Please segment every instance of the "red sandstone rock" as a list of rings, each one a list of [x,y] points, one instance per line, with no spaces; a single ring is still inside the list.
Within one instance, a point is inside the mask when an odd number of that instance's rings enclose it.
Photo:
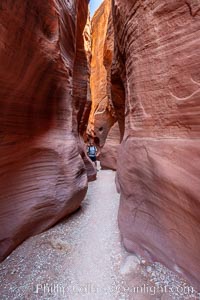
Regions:
[[[87,123],[91,107],[90,84],[90,75],[91,53],[91,27],[89,14],[87,17],[87,10],[85,5],[80,1],[79,2],[78,11],[77,9],[78,14],[76,22],[76,54],[74,63],[73,74],[73,96],[74,120],[73,125],[75,135],[79,132],[82,136],[86,130]],[[87,24],[85,21],[86,17],[87,19]],[[76,130],[78,126],[78,131]]]
[[[84,53],[82,33],[87,19],[87,12],[88,0],[77,1],[52,0],[44,1],[39,0],[31,1],[20,0],[16,1],[1,1],[0,8],[0,117],[1,124],[0,136],[0,260],[6,257],[18,244],[31,235],[37,234],[56,223],[61,218],[71,213],[78,208],[86,193],[87,187],[87,176],[85,166],[80,154],[77,139],[77,129],[82,113],[76,119],[75,103],[80,92],[81,97],[78,112],[84,110],[84,103],[87,98],[88,71],[86,58]],[[77,77],[77,67],[81,61],[80,70],[83,74]]]
[[[102,168],[116,169],[117,150],[120,141],[120,134],[118,126],[112,125],[116,123],[117,118],[112,101],[111,88],[111,69],[113,60],[114,48],[114,34],[111,10],[111,5],[110,0],[106,0],[96,12],[92,20],[92,53],[91,76],[91,86],[92,106],[87,133],[94,138],[94,140],[99,147],[100,153],[99,158]]]
[[[199,183],[200,173],[200,164],[199,160],[200,152],[200,110],[199,106],[200,88],[200,53],[198,47],[200,40],[200,7],[197,1],[170,0],[146,1],[113,0],[113,19],[115,34],[115,60],[112,71],[112,81],[115,85],[112,89],[114,97],[120,85],[124,87],[126,96],[125,109],[125,134],[120,148],[118,160],[117,185],[121,193],[121,202],[119,212],[119,224],[122,234],[124,243],[127,249],[138,253],[150,260],[161,262],[171,269],[179,270],[194,284],[200,289],[200,187]],[[124,72],[120,69],[124,64]],[[113,103],[117,98],[113,97]]]
[[[97,176],[97,172],[93,162],[90,159],[87,154],[87,146],[84,142],[81,136],[79,139],[79,151],[84,163],[86,168],[88,181],[91,181],[89,182],[96,180]]]
[[[118,151],[120,143],[120,134],[119,125],[117,121],[111,128],[106,139],[106,141],[103,148],[102,148],[99,156],[100,164],[103,170],[104,169],[109,169],[116,170],[117,166],[117,161]]]
[[[111,99],[110,86],[110,69],[112,64],[113,44],[113,31],[112,27],[111,18],[109,19],[111,4],[111,0],[105,0],[96,12],[92,20],[92,49],[91,72],[91,76],[90,80],[91,90],[92,105],[87,132],[88,135],[94,137],[97,144],[101,147],[104,145],[107,135],[110,129],[116,120],[116,119]]]
[[[96,170],[87,155],[86,147],[83,141],[82,137],[84,138],[86,134],[87,125],[91,108],[90,78],[91,52],[91,26],[90,17],[86,8],[87,2],[83,5],[84,4],[79,0],[77,12],[78,13],[76,23],[76,52],[74,64],[73,69],[73,123],[72,121],[74,135],[77,136],[78,140],[79,151],[84,163],[86,168],[89,182],[96,179]],[[85,25],[85,23],[87,17],[87,21]]]

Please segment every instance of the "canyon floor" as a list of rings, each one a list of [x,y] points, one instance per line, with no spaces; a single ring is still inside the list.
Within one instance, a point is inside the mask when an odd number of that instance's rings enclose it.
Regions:
[[[164,300],[171,299],[200,299],[199,295],[183,280],[158,263],[150,265],[140,258],[126,252],[121,242],[117,221],[119,198],[115,188],[115,172],[108,170],[99,170],[97,181],[90,183],[86,198],[78,211],[49,230],[26,241],[11,254],[0,266],[0,288],[1,300],[10,299],[14,300],[53,299],[60,300],[64,299],[77,300],[87,299],[92,300],[111,300],[115,299],[119,300],[132,299],[137,300],[160,299]]]

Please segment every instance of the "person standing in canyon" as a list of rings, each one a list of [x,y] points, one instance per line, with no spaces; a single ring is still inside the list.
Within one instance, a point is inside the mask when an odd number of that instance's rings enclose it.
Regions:
[[[96,157],[97,153],[97,149],[93,142],[94,141],[90,141],[87,149],[87,153],[89,157],[92,161],[93,163],[94,161],[96,168],[97,166]]]

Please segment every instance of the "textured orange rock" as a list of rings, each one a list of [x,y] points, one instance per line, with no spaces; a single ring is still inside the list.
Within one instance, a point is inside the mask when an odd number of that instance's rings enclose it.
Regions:
[[[78,112],[84,110],[84,102],[87,98],[87,80],[88,73],[86,57],[83,50],[83,39],[82,34],[87,18],[87,11],[88,1],[84,0],[78,1],[51,0],[45,1],[27,1],[23,0],[15,1],[1,1],[0,8],[0,115],[1,126],[0,135],[0,261],[20,243],[29,236],[38,233],[51,226],[61,218],[69,214],[78,208],[85,195],[87,188],[87,177],[86,170],[77,141],[77,126],[81,116],[77,116],[78,122],[75,122],[77,112],[74,105],[79,95],[75,94],[75,89],[79,89],[81,96]],[[74,69],[82,61],[81,70],[83,76],[79,79]]]
[[[87,21],[85,25],[86,12],[87,14],[86,2],[84,6],[80,0],[78,3],[76,27],[76,52],[73,70],[73,123],[72,121],[74,135],[78,137],[78,145],[80,154],[83,160],[86,167],[88,179],[90,181],[96,180],[96,171],[92,163],[88,157],[87,154],[86,148],[81,137],[85,138],[87,126],[88,121],[91,108],[90,78],[91,52],[91,25],[89,13],[87,16]]]
[[[76,24],[77,24],[76,33],[77,31],[76,38],[76,56],[74,64],[73,75],[73,89],[74,115],[75,119],[73,123],[75,129],[74,132],[76,135],[78,126],[78,132],[80,132],[82,136],[85,133],[91,107],[90,86],[90,80],[89,82],[90,74],[91,52],[91,27],[89,15],[88,14],[86,25],[85,22],[85,17],[83,18],[84,15],[87,11],[85,6],[80,2],[79,3],[78,10],[78,14]]]
[[[91,86],[92,106],[87,133],[89,137],[93,137],[97,145],[100,146],[100,153],[99,158],[102,168],[107,168],[116,169],[117,152],[117,148],[119,144],[119,138],[121,133],[116,122],[118,118],[120,119],[120,115],[116,114],[114,105],[117,107],[116,101],[113,106],[112,97],[111,81],[112,77],[111,70],[114,53],[114,34],[110,0],[106,0],[96,12],[92,20],[92,53],[91,76]],[[119,98],[118,92],[115,98]],[[120,102],[120,109],[122,107]]]
[[[88,13],[88,16],[86,25],[84,31],[84,49],[86,54],[87,62],[87,68],[89,72],[87,74],[87,100],[85,104],[84,105],[84,109],[82,112],[81,118],[79,122],[79,131],[82,136],[84,136],[85,141],[87,141],[87,136],[86,132],[87,130],[87,126],[91,109],[91,103],[92,105],[91,96],[90,83],[91,63],[91,28],[90,13]]]
[[[111,18],[109,19],[110,12],[111,8],[111,0],[105,0],[96,12],[92,20],[92,49],[91,72],[91,76],[90,81],[91,85],[91,89],[92,107],[90,115],[88,128],[87,131],[88,135],[94,137],[97,144],[101,147],[104,145],[107,135],[111,127],[115,123],[116,119],[111,99],[110,90],[110,70],[112,62],[113,48],[113,31],[111,25]]]
[[[117,121],[111,128],[106,139],[106,141],[102,149],[101,150],[99,157],[101,167],[104,169],[109,169],[116,170],[117,166],[117,161],[118,151],[120,143],[120,135],[119,124]]]
[[[121,201],[119,213],[119,223],[125,245],[128,250],[137,252],[151,260],[160,261],[172,269],[184,273],[196,286],[200,287],[200,262],[199,258],[200,248],[200,187],[199,183],[200,171],[200,164],[199,160],[200,152],[200,108],[199,104],[200,90],[200,54],[198,47],[200,40],[200,6],[198,1],[169,0],[147,1],[113,0],[113,20],[115,32],[115,52],[119,59],[113,66],[113,79],[120,78],[125,89],[126,100],[125,105],[125,133],[123,141],[120,147],[118,162],[117,185],[121,193]],[[120,67],[124,64],[124,70],[122,74]]]

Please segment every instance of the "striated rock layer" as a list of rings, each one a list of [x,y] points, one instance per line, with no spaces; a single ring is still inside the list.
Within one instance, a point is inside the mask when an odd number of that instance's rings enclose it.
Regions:
[[[117,121],[111,128],[107,136],[106,141],[100,153],[99,158],[102,169],[107,169],[116,170],[117,168],[117,161],[118,153],[120,142],[120,135],[119,124]]]
[[[118,160],[117,185],[121,195],[121,202],[119,212],[119,224],[122,234],[124,243],[127,249],[138,253],[150,260],[159,261],[178,272],[182,273],[200,289],[200,262],[199,258],[200,248],[200,187],[199,183],[200,173],[200,101],[200,53],[198,47],[200,40],[200,6],[198,1],[185,0],[169,1],[159,0],[147,1],[113,0],[113,19],[115,34],[115,59],[112,72],[112,92],[114,104],[119,91],[126,96],[125,105],[125,134],[120,148]],[[121,71],[124,64],[124,72]]]
[[[92,22],[92,50],[91,69],[90,84],[91,88],[92,108],[90,114],[89,122],[87,130],[88,137],[93,137],[97,145],[101,147],[104,145],[107,135],[110,129],[116,120],[115,114],[111,99],[110,86],[110,71],[112,63],[113,49],[113,30],[111,16],[111,0],[105,0],[98,9],[93,17]]]
[[[111,8],[111,0],[105,0],[96,12],[92,20],[92,49],[91,72],[91,79],[90,77],[91,87],[92,111],[91,109],[87,133],[89,138],[93,138],[97,146],[99,146],[99,151],[100,155],[98,157],[102,168],[116,170],[117,153],[117,149],[120,142],[120,136],[122,136],[121,130],[119,131],[118,119],[121,126],[121,120],[119,114],[115,114],[115,108],[112,101],[112,93],[111,84],[112,76],[111,71],[114,53],[114,32]],[[120,98],[120,95],[116,97]],[[124,103],[124,96],[123,101]]]
[[[77,13],[78,13],[76,24],[77,24],[76,31],[76,54],[74,63],[73,74],[73,96],[74,120],[73,124],[74,130],[74,134],[80,133],[82,136],[86,131],[87,123],[91,107],[90,82],[90,75],[91,53],[91,25],[89,13],[88,15],[86,25],[85,22],[85,18],[81,18],[84,16],[86,9],[82,2],[79,2]],[[78,126],[78,131],[76,130]]]
[[[87,59],[83,47],[84,43],[82,34],[87,20],[88,1],[84,0],[76,1],[54,0],[42,1],[20,0],[16,1],[2,0],[0,6],[0,121],[1,125],[0,134],[0,260],[4,259],[16,246],[29,236],[40,232],[54,224],[61,218],[71,213],[78,208],[86,193],[87,187],[87,177],[86,168],[82,158],[84,156],[77,140],[78,136],[77,131],[87,97],[88,74]],[[79,65],[81,74],[77,75],[77,67]],[[74,105],[80,100],[78,108]],[[75,90],[79,90],[81,97],[77,100],[80,95]]]

